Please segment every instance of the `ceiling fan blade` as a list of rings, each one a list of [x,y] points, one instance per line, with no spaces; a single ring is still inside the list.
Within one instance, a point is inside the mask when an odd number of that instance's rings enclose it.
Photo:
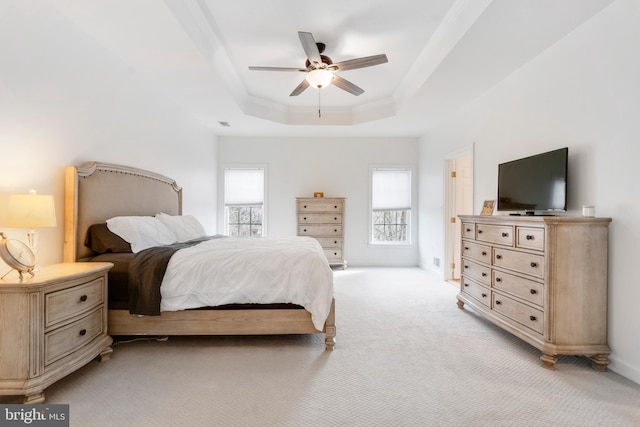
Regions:
[[[320,53],[315,40],[312,34],[308,32],[300,32],[299,30],[298,34],[303,48],[309,60],[312,64],[320,65],[322,62],[320,55]]]
[[[309,85],[308,81],[305,78],[291,93],[289,96],[297,96],[305,90]]]
[[[331,84],[335,85],[335,86],[344,90],[354,95],[358,96],[365,92],[363,89],[343,78],[335,74],[332,80],[331,79]]]
[[[273,71],[295,71],[306,72],[307,70],[302,68],[284,67],[270,67],[252,66],[248,66],[249,70]]]
[[[389,62],[385,54],[379,54],[381,55],[376,55],[349,60],[336,63],[332,64],[330,68],[336,67],[338,71],[342,71],[361,68],[373,66]]]

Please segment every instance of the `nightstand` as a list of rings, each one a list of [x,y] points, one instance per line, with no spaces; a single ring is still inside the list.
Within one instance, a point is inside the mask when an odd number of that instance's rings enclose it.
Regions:
[[[112,339],[107,333],[107,273],[112,263],[65,263],[42,267],[34,277],[25,277],[24,281],[19,281],[17,272],[12,272],[0,281],[0,395],[25,395],[24,404],[35,404],[45,402],[44,389],[56,381],[77,370],[98,356],[102,361],[110,359]]]

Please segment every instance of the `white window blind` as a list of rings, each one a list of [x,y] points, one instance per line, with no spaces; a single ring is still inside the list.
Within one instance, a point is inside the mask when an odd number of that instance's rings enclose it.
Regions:
[[[262,205],[264,201],[264,169],[225,169],[224,194],[224,201],[225,205]]]
[[[411,209],[411,170],[388,170],[374,169],[372,172],[372,206],[373,210],[400,210]]]

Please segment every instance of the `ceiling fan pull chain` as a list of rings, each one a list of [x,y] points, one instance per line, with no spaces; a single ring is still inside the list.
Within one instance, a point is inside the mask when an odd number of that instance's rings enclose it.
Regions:
[[[318,93],[318,117],[321,118],[321,91],[319,88]]]

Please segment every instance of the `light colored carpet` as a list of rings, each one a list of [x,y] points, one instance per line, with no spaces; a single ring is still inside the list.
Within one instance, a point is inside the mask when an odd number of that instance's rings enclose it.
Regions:
[[[93,362],[50,387],[46,393],[48,403],[69,403],[71,426],[506,426],[640,426],[640,386],[610,371],[603,373],[592,370],[587,359],[570,356],[560,357],[556,372],[541,368],[537,350],[468,311],[456,308],[457,288],[429,272],[414,268],[382,269],[350,269],[335,272],[337,343],[335,352],[325,352],[322,336],[220,337],[171,337],[167,342],[143,341],[115,345],[112,360],[104,363]]]

